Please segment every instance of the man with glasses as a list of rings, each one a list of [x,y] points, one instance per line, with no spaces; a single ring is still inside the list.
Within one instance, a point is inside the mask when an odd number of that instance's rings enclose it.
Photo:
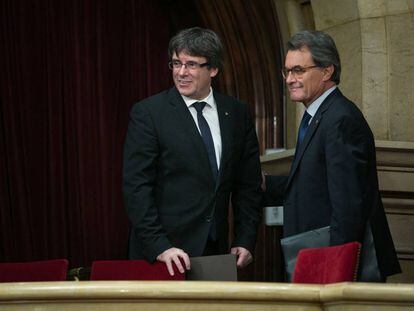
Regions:
[[[230,197],[232,204],[234,223],[234,235],[230,252],[237,255],[237,267],[242,268],[251,262],[255,244],[257,228],[261,218],[261,179],[258,142],[248,106],[233,98],[214,91],[211,86],[212,79],[222,70],[223,49],[219,38],[213,31],[196,27],[182,30],[169,42],[170,67],[175,87],[136,103],[132,109],[124,150],[123,189],[128,215],[132,225],[129,244],[129,259],[145,259],[151,262],[157,260],[165,263],[172,276],[174,264],[181,273],[190,268],[189,257],[229,253],[229,229],[228,218]]]
[[[302,31],[293,36],[287,44],[287,54],[282,72],[292,101],[303,103],[306,108],[299,130],[295,155],[289,176],[266,176],[266,195],[273,196],[274,200],[284,199],[284,236],[286,237],[330,225],[330,245],[338,245],[353,241],[362,241],[366,230],[370,229],[374,241],[379,271],[378,278],[365,281],[384,281],[387,276],[401,272],[379,192],[378,185],[374,139],[372,132],[358,107],[344,96],[339,89],[341,67],[339,55],[333,39],[325,33],[318,31]]]

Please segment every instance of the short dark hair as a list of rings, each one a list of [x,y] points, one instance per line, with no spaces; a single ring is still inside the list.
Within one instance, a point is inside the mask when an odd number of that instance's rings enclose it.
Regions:
[[[191,28],[185,29],[177,33],[170,41],[168,51],[170,61],[174,53],[178,54],[182,52],[192,56],[205,57],[209,64],[209,68],[217,68],[221,70],[223,66],[223,59],[224,57],[223,46],[219,37],[214,31],[198,27]]]
[[[331,65],[335,66],[334,67],[334,71],[331,80],[338,84],[340,83],[341,66],[339,54],[336,47],[335,43],[331,36],[321,31],[304,30],[293,35],[287,43],[287,50],[300,50],[305,47],[308,48],[312,56],[315,65],[325,68]]]

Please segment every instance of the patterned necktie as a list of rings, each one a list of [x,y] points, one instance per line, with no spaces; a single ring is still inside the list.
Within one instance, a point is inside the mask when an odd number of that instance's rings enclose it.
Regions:
[[[302,118],[299,129],[298,136],[296,149],[298,149],[305,136],[307,130],[309,125],[309,120],[311,119],[311,115],[305,111]]]
[[[203,141],[207,151],[209,160],[213,175],[215,182],[217,179],[218,173],[218,169],[215,151],[214,144],[210,128],[207,122],[202,113],[203,110],[207,103],[205,102],[197,102],[192,105],[197,110],[197,118],[199,127]]]

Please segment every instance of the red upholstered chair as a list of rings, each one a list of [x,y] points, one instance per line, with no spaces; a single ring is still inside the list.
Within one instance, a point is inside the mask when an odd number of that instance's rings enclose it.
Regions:
[[[330,284],[329,283],[356,281],[361,244],[358,242],[351,242],[342,245],[317,248],[311,248],[303,249],[299,252],[296,263],[292,281],[294,283]]]
[[[25,282],[48,281],[65,281],[67,273],[68,265],[68,260],[64,259],[57,259],[55,260],[48,260],[31,262],[9,263],[0,263],[0,282]]]
[[[169,275],[166,264],[161,262],[156,262],[151,264],[144,260],[112,260],[107,261],[94,261],[92,264],[90,280],[185,280],[185,274],[180,273],[174,264],[174,276]]]

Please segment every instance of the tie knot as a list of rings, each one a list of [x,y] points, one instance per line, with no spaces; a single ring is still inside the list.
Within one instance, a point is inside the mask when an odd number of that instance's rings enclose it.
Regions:
[[[308,124],[310,119],[311,119],[311,115],[305,110],[303,117],[303,122],[307,124]]]
[[[193,107],[195,108],[198,113],[202,113],[203,110],[207,103],[205,102],[195,102],[194,104],[193,102]]]

